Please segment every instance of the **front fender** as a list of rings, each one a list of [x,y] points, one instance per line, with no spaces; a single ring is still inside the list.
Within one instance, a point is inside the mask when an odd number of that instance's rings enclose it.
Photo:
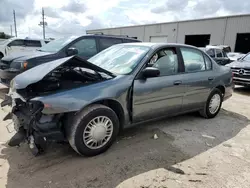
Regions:
[[[40,97],[36,97],[30,100],[40,101],[44,104],[44,108],[42,112],[45,114],[54,114],[71,112],[78,111],[90,104],[94,103],[98,101],[108,99],[112,99],[118,101],[125,109],[127,104],[127,96],[128,88],[132,85],[132,81],[130,82],[126,79],[115,78],[110,80],[109,80],[98,83],[69,90],[59,92],[55,94]]]

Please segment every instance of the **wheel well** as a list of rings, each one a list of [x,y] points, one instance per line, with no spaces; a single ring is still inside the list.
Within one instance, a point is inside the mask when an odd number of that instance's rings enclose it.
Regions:
[[[224,86],[220,85],[216,87],[218,89],[222,92],[223,96],[225,94],[225,90]]]
[[[96,104],[102,104],[109,107],[110,108],[115,112],[118,117],[120,126],[120,128],[122,128],[124,124],[125,119],[124,112],[122,105],[118,102],[114,100],[108,99],[107,100],[103,100],[93,103]]]

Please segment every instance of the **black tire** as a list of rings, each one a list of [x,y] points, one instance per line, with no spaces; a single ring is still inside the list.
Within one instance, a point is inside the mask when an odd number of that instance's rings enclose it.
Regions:
[[[0,60],[4,57],[2,53],[0,53]]]
[[[199,111],[201,116],[202,116],[209,119],[210,118],[214,118],[219,112],[220,111],[223,99],[223,97],[222,92],[218,89],[217,88],[213,90],[210,94],[207,100],[203,110]],[[217,93],[220,97],[220,102],[219,107],[215,113],[211,113],[209,109],[209,105],[211,100],[214,95],[216,95]]]
[[[86,108],[82,111],[77,114],[73,119],[73,124],[69,125],[67,125],[66,132],[67,137],[69,142],[71,146],[75,151],[81,155],[90,156],[94,156],[102,153],[106,151],[112,144],[115,140],[119,131],[119,121],[117,116],[115,112],[110,108],[104,105],[96,104],[95,104]],[[84,143],[83,138],[83,133],[85,129],[85,128],[91,120],[99,116],[105,116],[109,118],[112,121],[113,125],[113,131],[112,135],[109,140],[105,145],[100,148],[96,149],[91,149]]]

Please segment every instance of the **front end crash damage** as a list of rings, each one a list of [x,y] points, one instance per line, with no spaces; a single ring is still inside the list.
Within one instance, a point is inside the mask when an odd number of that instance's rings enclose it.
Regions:
[[[62,128],[62,121],[60,121],[63,115],[63,114],[48,115],[42,114],[42,109],[43,111],[44,105],[39,101],[33,101],[25,102],[18,98],[11,102],[13,106],[11,113],[7,115],[4,119],[5,120],[12,118],[13,123],[15,129],[17,133],[11,138],[9,142],[9,146],[17,146],[23,141],[27,140],[30,148],[33,154],[36,155],[44,150],[46,146],[46,141],[64,141],[65,139]],[[1,105],[4,106],[3,102]]]
[[[103,81],[114,77],[111,73],[76,57],[71,57],[40,65],[19,75],[12,80],[9,93],[1,104],[2,107],[8,105],[12,106],[12,110],[3,120],[12,119],[14,127],[17,132],[11,139],[9,142],[9,146],[17,146],[23,141],[27,140],[32,153],[36,155],[44,150],[47,142],[50,141],[65,141],[66,139],[64,128],[70,113],[70,115],[75,113],[70,110],[62,113],[60,112],[56,113],[55,111],[50,114],[42,112],[49,106],[38,100],[33,100],[37,97],[41,98],[45,97],[47,98],[55,94]],[[58,99],[57,103],[61,103]],[[56,99],[52,101],[55,102]]]

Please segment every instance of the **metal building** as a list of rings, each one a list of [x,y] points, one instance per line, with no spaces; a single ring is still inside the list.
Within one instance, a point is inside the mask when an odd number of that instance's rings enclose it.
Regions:
[[[211,18],[192,20],[181,21],[164,23],[141,25],[137,26],[132,26],[113,28],[109,28],[93,30],[88,30],[86,34],[91,34],[98,33],[114,35],[127,35],[138,39],[145,42],[158,42],[179,43],[183,43],[193,45],[199,47],[203,47],[209,44],[214,44],[229,45],[233,51],[246,53],[250,51],[250,14],[245,14],[243,15],[237,15]]]

